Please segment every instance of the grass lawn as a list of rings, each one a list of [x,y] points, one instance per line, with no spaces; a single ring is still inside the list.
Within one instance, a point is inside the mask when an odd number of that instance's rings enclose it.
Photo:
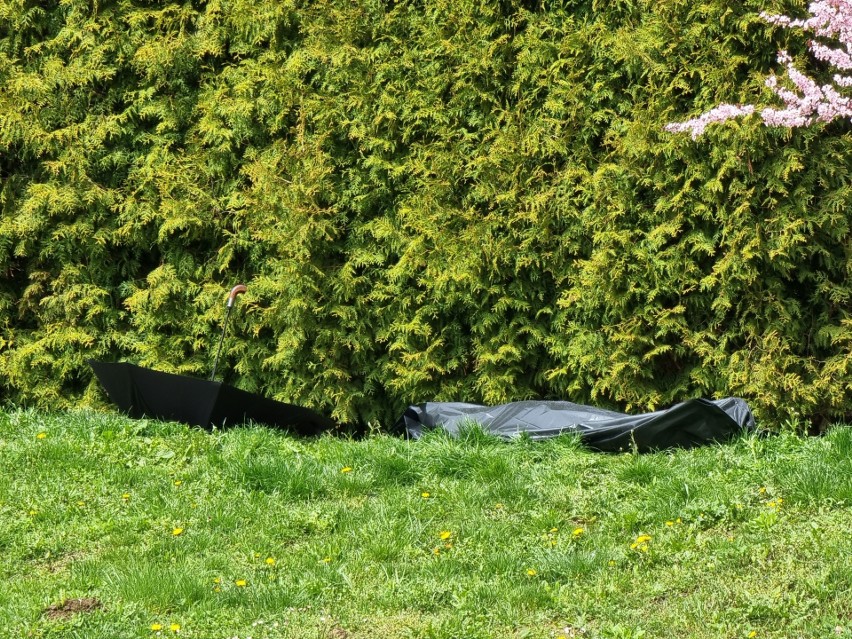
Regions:
[[[101,639],[167,637],[226,639],[495,638],[852,637],[852,428],[838,428],[818,440],[785,435],[766,438],[747,437],[728,445],[648,455],[608,455],[583,451],[572,438],[504,443],[473,430],[457,441],[437,433],[416,443],[382,435],[358,441],[329,437],[305,441],[259,427],[210,433],[176,424],[130,420],[111,414],[0,411],[0,636]]]

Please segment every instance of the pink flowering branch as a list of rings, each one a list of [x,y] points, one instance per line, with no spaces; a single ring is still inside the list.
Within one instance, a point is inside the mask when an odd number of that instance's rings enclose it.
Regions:
[[[831,84],[819,84],[796,67],[788,53],[784,51],[778,53],[778,62],[785,67],[787,78],[793,88],[782,86],[774,75],[766,79],[766,84],[784,104],[784,108],[765,107],[760,109],[753,105],[737,105],[723,104],[691,120],[666,125],[665,130],[672,132],[689,132],[694,140],[702,135],[709,124],[723,122],[758,112],[765,125],[791,128],[807,126],[816,122],[828,122],[840,118],[852,118],[852,101],[839,90],[852,87],[852,76],[845,73],[852,70],[852,0],[816,0],[809,5],[810,18],[800,20],[786,16],[761,13],[761,18],[768,23],[790,28],[800,28],[822,38],[834,39],[833,46],[812,40],[808,42],[808,47],[814,58],[830,65],[839,72],[833,75]]]

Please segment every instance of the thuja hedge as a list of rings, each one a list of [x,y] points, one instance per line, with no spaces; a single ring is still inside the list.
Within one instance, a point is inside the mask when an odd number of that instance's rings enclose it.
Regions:
[[[768,425],[836,420],[852,414],[849,205],[852,200],[852,135],[842,123],[791,131],[764,128],[755,117],[716,128],[699,141],[663,132],[664,123],[693,116],[720,102],[750,102],[771,98],[762,83],[781,47],[805,57],[805,40],[757,18],[763,8],[802,15],[805,4],[718,0],[500,0],[192,0],[1,0],[0,22],[0,386],[8,402],[57,406],[104,401],[85,360],[120,359],[193,375],[209,374],[229,286],[247,283],[223,356],[227,379],[239,386],[318,409],[344,422],[387,426],[407,403],[436,399],[493,403],[530,398],[563,398],[639,411],[695,396],[743,395]]]

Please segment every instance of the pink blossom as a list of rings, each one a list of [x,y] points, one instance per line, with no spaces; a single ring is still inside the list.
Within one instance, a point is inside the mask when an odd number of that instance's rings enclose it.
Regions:
[[[786,51],[778,53],[778,62],[785,68],[788,86],[783,86],[775,74],[766,79],[766,84],[783,103],[785,108],[766,107],[759,109],[753,105],[738,106],[723,104],[691,120],[667,125],[664,129],[671,132],[690,132],[694,139],[703,134],[708,124],[717,123],[758,112],[765,125],[791,128],[806,126],[816,122],[828,122],[840,118],[852,118],[852,101],[839,90],[852,87],[852,76],[839,73],[833,74],[832,83],[821,85],[797,68]],[[825,62],[840,71],[852,71],[852,0],[816,0],[809,5],[810,18],[800,20],[781,15],[761,13],[761,18],[768,23],[789,28],[799,28],[821,38],[835,39],[831,46],[812,40],[808,42],[808,48],[815,59]]]
[[[665,130],[676,133],[679,132],[690,132],[694,140],[704,133],[705,128],[712,123],[720,123],[738,117],[751,114],[755,111],[754,106],[750,105],[740,106],[728,104],[722,104],[694,119],[680,123],[671,123],[665,126]]]

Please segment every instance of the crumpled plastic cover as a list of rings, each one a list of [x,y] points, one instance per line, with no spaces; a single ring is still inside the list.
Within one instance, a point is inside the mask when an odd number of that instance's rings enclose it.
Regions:
[[[738,397],[715,400],[692,399],[663,410],[643,414],[631,415],[565,401],[520,401],[492,407],[462,402],[429,402],[409,407],[397,423],[397,428],[404,429],[409,437],[417,439],[428,429],[442,428],[454,435],[466,425],[477,424],[485,431],[503,438],[514,438],[526,433],[534,440],[558,436],[567,433],[577,434],[585,445],[596,450],[612,452],[636,450],[642,452],[671,448],[689,448],[729,439],[737,432],[755,429],[755,420],[746,402]]]

